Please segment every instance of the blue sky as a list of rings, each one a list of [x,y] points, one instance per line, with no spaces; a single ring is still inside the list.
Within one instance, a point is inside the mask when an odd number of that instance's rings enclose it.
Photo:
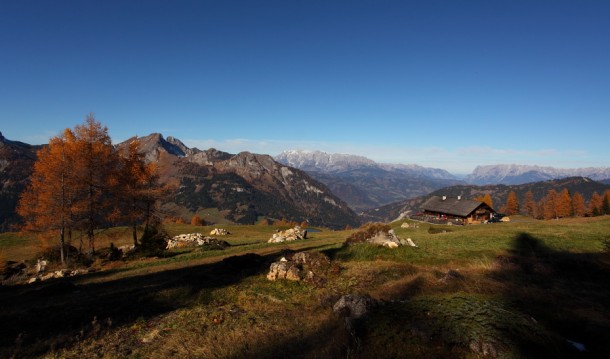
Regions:
[[[477,165],[504,163],[533,164],[566,168],[610,165],[610,1],[310,1],[49,1],[1,0],[0,9],[0,131],[9,139],[41,144],[64,128],[81,123],[90,111],[108,128],[115,142],[157,131],[203,149],[211,147],[234,153],[245,150],[274,155],[286,149],[304,149],[364,155],[380,162],[413,163],[467,174]]]

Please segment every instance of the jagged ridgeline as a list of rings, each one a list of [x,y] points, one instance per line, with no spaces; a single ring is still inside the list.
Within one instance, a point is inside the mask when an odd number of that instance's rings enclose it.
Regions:
[[[230,220],[238,223],[253,224],[261,217],[291,220],[334,228],[343,228],[347,225],[353,226],[359,224],[359,218],[344,202],[331,193],[327,187],[310,177],[304,172],[276,162],[270,156],[243,152],[235,155],[213,149],[203,151],[196,148],[189,148],[180,141],[172,137],[164,138],[160,133],[139,138],[141,148],[147,161],[157,163],[162,183],[174,184],[175,189],[165,201],[164,208],[173,208],[174,213],[195,212],[208,208],[217,208]],[[117,145],[119,149],[126,146],[133,138]]]
[[[160,134],[153,134],[139,138],[141,151],[145,156],[146,161],[156,163],[159,172],[161,183],[170,185],[171,191],[164,201],[162,215],[173,216],[185,216],[204,209],[217,208],[226,219],[239,223],[252,224],[262,217],[302,222],[308,220],[310,224],[343,229],[346,225],[355,226],[359,225],[359,218],[345,203],[334,195],[326,186],[311,178],[304,172],[276,162],[269,156],[245,152],[235,155],[213,149],[203,151],[196,148],[189,148],[179,140],[172,137],[165,138]],[[19,196],[28,182],[36,157],[36,151],[42,147],[9,140],[0,135],[0,231],[17,230],[20,220],[15,211]],[[115,145],[117,151],[124,151],[135,137]]]

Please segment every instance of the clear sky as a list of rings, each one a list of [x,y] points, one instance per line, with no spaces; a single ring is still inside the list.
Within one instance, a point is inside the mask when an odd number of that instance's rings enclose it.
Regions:
[[[89,112],[109,128],[114,142],[155,132],[179,138],[188,145],[205,149],[212,147],[234,153],[245,150],[274,155],[286,149],[306,149],[363,155],[381,162],[413,163],[467,174],[477,165],[504,163],[533,164],[566,168],[610,165],[610,1],[518,1],[433,1],[357,1],[307,0],[251,1],[174,1],[0,0],[0,130],[6,138],[31,143],[45,143],[62,129],[82,123]]]

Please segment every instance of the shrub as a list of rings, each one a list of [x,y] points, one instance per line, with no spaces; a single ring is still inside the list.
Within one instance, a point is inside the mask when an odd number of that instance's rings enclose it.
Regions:
[[[155,255],[164,250],[167,244],[169,237],[160,223],[155,223],[146,227],[140,241],[141,245],[141,250],[146,254],[150,254]]]

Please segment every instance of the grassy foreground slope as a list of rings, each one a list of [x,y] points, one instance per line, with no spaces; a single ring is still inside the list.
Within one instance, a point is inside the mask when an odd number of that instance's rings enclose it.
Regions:
[[[302,358],[392,358],[401,357],[438,358],[607,357],[610,352],[610,259],[604,243],[610,242],[610,217],[550,221],[530,221],[461,227],[418,224],[416,228],[400,228],[401,222],[392,224],[399,236],[412,238],[419,248],[384,249],[363,244],[341,246],[349,231],[310,233],[310,239],[286,244],[266,244],[275,228],[256,226],[223,226],[233,233],[225,239],[233,245],[223,251],[182,250],[170,256],[113,262],[98,273],[28,285],[0,287],[0,357],[211,358],[267,358],[283,356]],[[322,251],[332,259],[332,265],[320,283],[270,282],[265,277],[271,263],[290,250]],[[367,316],[346,328],[345,321],[334,314],[331,307],[342,294],[367,294],[379,301]],[[2,253],[22,253],[17,248],[36,247],[33,239],[20,242],[16,235],[5,234],[0,237]],[[210,231],[210,227],[168,226],[170,234]],[[99,242],[121,244],[123,236],[109,234]],[[571,342],[584,345],[585,351],[579,352]]]

